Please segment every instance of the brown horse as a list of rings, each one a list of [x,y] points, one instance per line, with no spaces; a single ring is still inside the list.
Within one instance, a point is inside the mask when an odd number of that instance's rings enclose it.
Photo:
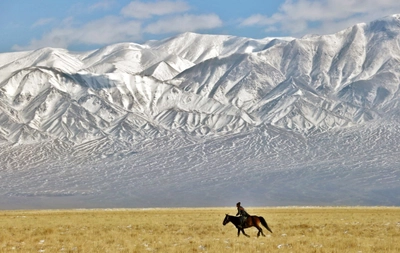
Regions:
[[[244,227],[241,226],[240,217],[236,216],[232,216],[227,214],[223,222],[224,227],[227,223],[232,222],[233,226],[234,224],[238,230],[238,237],[240,234],[240,230],[245,236],[249,237],[250,236],[246,234],[244,230],[245,228],[249,228],[255,226],[258,230],[257,237],[259,237],[261,233],[264,237],[265,236],[262,229],[260,225],[261,223],[268,231],[272,232],[264,218],[260,216],[249,216],[244,223]]]

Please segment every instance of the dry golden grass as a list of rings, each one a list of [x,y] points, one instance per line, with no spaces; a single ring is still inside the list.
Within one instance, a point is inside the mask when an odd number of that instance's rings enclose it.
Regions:
[[[246,208],[250,214],[264,216],[274,233],[270,233],[264,229],[265,237],[256,238],[257,230],[252,228],[245,230],[251,237],[237,236],[237,231],[232,224],[221,225],[226,213],[236,214],[236,209],[232,208],[166,209],[143,209],[78,210],[12,211],[0,211],[0,252],[193,252],[341,252],[400,252],[400,208],[362,208]]]

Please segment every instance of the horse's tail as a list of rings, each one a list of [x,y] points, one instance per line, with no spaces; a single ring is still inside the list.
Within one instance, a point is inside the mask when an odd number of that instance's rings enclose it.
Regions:
[[[269,227],[267,223],[264,218],[260,216],[259,218],[261,222],[261,223],[266,229],[272,233],[273,233],[271,229]]]

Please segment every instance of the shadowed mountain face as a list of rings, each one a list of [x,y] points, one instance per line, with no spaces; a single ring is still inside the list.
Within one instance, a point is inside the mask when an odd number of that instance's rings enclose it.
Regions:
[[[394,15],[366,24],[359,24],[332,35],[258,40],[228,36],[186,33],[163,41],[154,41],[141,45],[130,43],[112,45],[91,52],[75,53],[62,49],[47,48],[26,52],[0,54],[0,177],[4,183],[0,188],[0,204],[3,208],[131,206],[186,206],[231,205],[241,199],[247,205],[343,205],[400,205],[399,135],[400,31],[400,15]]]

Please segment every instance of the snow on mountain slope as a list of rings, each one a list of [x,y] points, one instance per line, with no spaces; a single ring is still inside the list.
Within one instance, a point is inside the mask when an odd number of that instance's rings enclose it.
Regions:
[[[97,50],[83,59],[85,66],[84,66],[87,71],[92,72],[99,74],[109,73],[117,71],[122,72],[133,74],[139,73],[144,69],[146,65],[150,65],[156,61],[158,57],[162,58],[166,56],[163,52],[157,53],[150,50],[146,47],[141,45],[130,43],[120,43],[122,44],[111,45]],[[157,54],[161,54],[159,57]]]
[[[31,52],[27,51],[25,52],[19,52],[5,53],[1,53],[0,56],[0,67],[2,67],[7,64],[25,56]]]
[[[231,55],[232,54],[248,53],[262,50],[272,39],[257,40],[232,36],[216,35],[203,35],[192,33],[185,33],[172,38],[160,41],[152,41],[147,43],[149,46],[158,50],[164,51],[174,55],[177,55],[196,64],[214,57]]]
[[[312,128],[316,126],[312,121],[310,115],[303,110],[292,113],[290,112],[304,106],[304,100],[315,100],[314,96],[320,101],[311,112],[320,108],[324,104],[323,110],[329,118],[336,118],[336,122],[343,121],[344,125],[359,123],[373,119],[377,119],[382,107],[397,97],[399,74],[398,68],[400,59],[399,40],[399,20],[396,15],[370,24],[359,24],[333,35],[317,36],[280,43],[259,52],[241,55],[236,54],[221,58],[211,59],[181,73],[178,77],[181,81],[180,87],[215,99],[223,103],[229,103],[247,111],[254,118],[268,119],[276,118],[275,112],[279,112],[279,120],[267,121],[278,126],[293,129],[295,124],[297,130],[302,130],[304,126],[300,126],[292,120],[294,116],[298,117]],[[346,113],[337,110],[339,108],[346,107]],[[282,124],[274,124],[282,120],[286,122]]]
[[[0,188],[0,206],[5,208],[127,206],[181,206],[230,205],[239,199],[249,199],[248,205],[327,204],[400,205],[399,172],[398,168],[400,107],[399,98],[400,70],[400,15],[392,15],[367,24],[358,24],[335,34],[319,36],[306,36],[300,39],[288,38],[268,38],[259,40],[230,36],[187,33],[161,41],[152,41],[145,44],[121,43],[88,52],[70,52],[64,49],[45,48],[28,52],[0,54],[0,178],[5,182]]]
[[[191,62],[181,58],[180,57],[175,55],[172,55],[161,61],[149,67],[143,71],[142,70],[141,75],[150,76],[152,76],[158,79],[158,80],[165,81],[173,79],[176,76],[183,71],[195,65]]]
[[[80,69],[83,65],[80,59],[69,53],[67,50],[63,49],[43,48],[31,52],[4,65],[0,62],[0,76],[4,78],[5,77],[15,71],[20,70],[34,66],[39,67],[39,66],[55,68],[60,69],[67,73],[74,73]]]

